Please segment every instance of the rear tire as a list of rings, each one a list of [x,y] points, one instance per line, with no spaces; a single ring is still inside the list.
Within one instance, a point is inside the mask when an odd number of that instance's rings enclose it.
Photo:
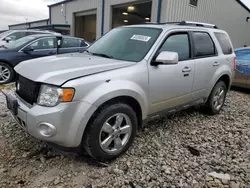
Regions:
[[[214,87],[209,97],[204,109],[204,112],[210,115],[214,115],[219,114],[224,104],[226,97],[227,93],[227,89],[226,85],[223,81],[219,81]]]
[[[85,150],[90,156],[99,161],[109,161],[121,155],[128,150],[130,146],[131,146],[136,135],[137,129],[138,124],[136,114],[132,108],[128,105],[123,103],[116,103],[110,104],[102,107],[94,114],[86,128],[82,142],[82,144]]]
[[[4,84],[8,84],[9,83],[14,79],[15,73],[12,67],[6,63],[2,62],[0,62],[0,85]]]

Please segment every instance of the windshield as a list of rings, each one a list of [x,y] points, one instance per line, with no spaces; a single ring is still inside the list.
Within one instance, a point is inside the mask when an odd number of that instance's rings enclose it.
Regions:
[[[155,28],[137,27],[122,27],[120,28],[114,29],[109,32],[97,41],[91,46],[86,50],[93,55],[97,55],[108,58],[112,58],[121,60],[137,62],[141,61],[146,55],[151,48],[158,37],[163,30]]]
[[[0,38],[4,38],[5,37],[10,33],[13,31],[9,30],[2,33],[0,33]]]
[[[23,46],[25,44],[35,39],[37,37],[31,36],[26,36],[28,37],[24,37],[13,42],[8,43],[4,45],[7,49],[12,49]]]

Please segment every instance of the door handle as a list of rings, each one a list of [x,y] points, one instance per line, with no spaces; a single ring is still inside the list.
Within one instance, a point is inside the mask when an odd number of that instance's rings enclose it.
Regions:
[[[181,71],[184,73],[191,72],[191,68],[190,67],[186,67]]]
[[[215,66],[219,66],[221,64],[218,62],[216,62],[212,65]]]

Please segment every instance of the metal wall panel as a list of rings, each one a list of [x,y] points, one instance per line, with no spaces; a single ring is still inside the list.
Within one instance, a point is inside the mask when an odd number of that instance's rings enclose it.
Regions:
[[[227,31],[232,39],[233,43],[235,47],[241,47],[244,45],[250,45],[250,37],[249,33],[250,29],[250,22],[246,22],[246,17],[250,16],[250,13],[245,9],[235,0],[198,0],[198,6],[196,7],[190,5],[190,0],[162,0],[161,13],[161,22],[174,21],[179,21],[186,20],[204,22],[213,23],[217,25],[221,28]],[[97,13],[97,38],[101,36],[102,16],[102,0],[76,0],[64,4],[65,14],[65,19],[61,12],[61,4],[51,7],[51,24],[63,24],[67,23],[71,25],[71,34],[74,34],[74,17],[75,13],[84,11],[89,10],[95,10]],[[136,3],[144,0],[105,0],[104,13],[104,33],[110,30],[112,21],[112,7],[117,5],[129,3]],[[152,18],[152,22],[157,22],[157,12],[158,4],[159,0],[152,0],[152,12],[151,10]]]
[[[28,25],[24,24],[20,25],[14,26],[9,26],[9,29],[12,30],[26,29],[29,27]]]
[[[118,5],[130,3],[132,4],[133,3],[145,2],[145,0],[109,0],[105,0],[105,5],[104,22],[104,33],[108,32],[111,28],[112,22],[112,7],[116,5]],[[151,17],[152,22],[156,22],[157,18],[157,10],[158,0],[152,0],[152,4]],[[149,0],[146,0],[147,1]]]
[[[30,27],[34,27],[48,25],[47,20],[46,21],[42,20],[44,21],[39,21],[33,22],[29,23],[31,22],[25,23],[21,23],[23,24],[9,26],[9,29],[15,30],[16,29],[26,29]]]
[[[250,16],[250,13],[245,9],[235,0],[198,0],[198,5],[199,6],[195,7],[189,4],[191,0],[163,0],[162,7],[161,22],[167,22],[187,20],[192,21],[204,22],[216,24],[220,28],[227,31],[231,38],[233,43],[234,47],[241,47],[245,45],[250,45],[250,22],[246,22],[246,17]]]
[[[31,27],[43,26],[48,25],[48,22],[46,21],[42,21],[40,22],[35,22],[30,24],[30,28]]]
[[[64,11],[64,16],[61,11],[62,7],[61,4],[51,7],[51,24],[70,24],[71,26],[71,35],[74,35],[74,31],[75,13],[77,13],[92,10],[96,10],[97,14],[97,38],[101,36],[101,24],[102,0],[74,0],[76,1],[72,1],[65,3],[63,7]]]

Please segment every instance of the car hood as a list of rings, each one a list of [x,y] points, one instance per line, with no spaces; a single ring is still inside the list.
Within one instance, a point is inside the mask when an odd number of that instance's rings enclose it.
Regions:
[[[0,46],[1,46],[7,43],[6,41],[0,40]]]
[[[56,85],[61,85],[67,81],[71,79],[101,72],[130,66],[136,64],[133,62],[121,61],[119,60],[104,58],[96,56],[93,56],[81,53],[76,53],[74,54],[66,54],[62,55],[45,57],[46,58],[40,58],[22,62],[15,67],[15,71],[19,74],[31,80],[38,82],[46,83]]]

